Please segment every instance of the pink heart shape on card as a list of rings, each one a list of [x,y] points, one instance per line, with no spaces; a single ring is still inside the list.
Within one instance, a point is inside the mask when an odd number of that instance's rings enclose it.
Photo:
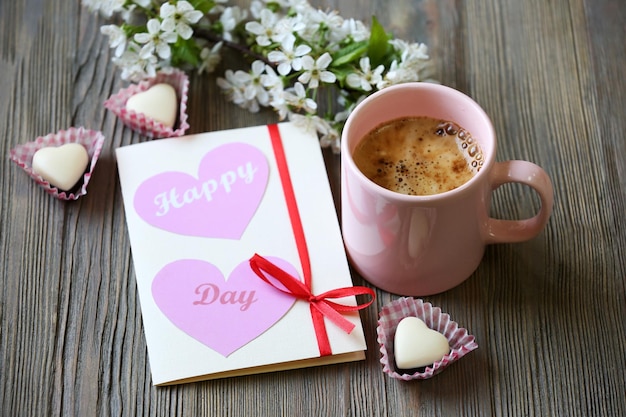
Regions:
[[[180,171],[169,171],[152,176],[139,185],[134,198],[134,207],[141,218],[153,226],[174,233],[191,236],[239,239],[248,225],[260,203],[267,184],[269,168],[264,154],[256,147],[242,143],[230,143],[218,147],[208,152],[202,159],[199,165],[197,177]]]
[[[266,331],[282,318],[295,302],[295,298],[278,290],[260,279],[251,269],[248,261],[241,262],[225,281],[223,273],[214,265],[202,260],[185,259],[172,262],[159,271],[152,284],[152,294],[157,305],[172,323],[187,334],[225,357],[253,340]],[[294,276],[298,276],[296,269],[286,261],[278,258],[268,258],[279,267]]]

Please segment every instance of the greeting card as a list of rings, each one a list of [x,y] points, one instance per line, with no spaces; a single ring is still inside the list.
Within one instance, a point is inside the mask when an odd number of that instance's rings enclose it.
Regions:
[[[118,148],[116,154],[153,381],[154,385],[162,385],[343,362],[363,359],[366,346],[358,311],[371,303],[374,295],[369,288],[353,287],[318,139],[287,123],[222,131],[147,142]],[[358,305],[356,295],[367,295],[368,301]]]

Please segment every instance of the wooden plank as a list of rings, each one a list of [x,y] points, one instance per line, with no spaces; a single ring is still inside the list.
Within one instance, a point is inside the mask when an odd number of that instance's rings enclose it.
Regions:
[[[375,327],[380,306],[398,297],[378,290],[377,304],[362,313],[369,352],[363,362],[157,388],[152,386],[114,153],[117,147],[146,140],[125,128],[101,103],[125,84],[113,68],[107,41],[97,28],[105,22],[74,2],[31,0],[16,2],[0,1],[0,118],[0,351],[0,415],[130,415],[134,416],[345,415],[589,416],[626,415],[626,326],[626,159],[625,122],[626,10],[619,0],[473,0],[317,1],[319,7],[339,10],[340,15],[368,21],[373,14],[399,38],[429,44],[437,79],[474,97],[491,116],[499,138],[499,160],[516,158],[534,161],[548,170],[555,184],[556,209],[547,229],[531,242],[489,247],[481,266],[466,283],[444,294],[427,297],[475,335],[480,348],[432,380],[407,383],[392,380],[381,373]],[[8,159],[9,150],[18,144],[73,125],[102,130],[108,138],[86,197],[68,204],[48,197]],[[251,114],[227,102],[215,84],[215,75],[193,75],[189,106],[191,133],[276,122],[272,111]],[[497,191],[492,211],[499,216],[513,218],[533,214],[538,201],[525,187],[507,186]],[[339,157],[327,151],[325,155],[337,207],[340,175]],[[243,64],[235,54],[228,54],[220,70]],[[355,285],[368,285],[355,273]]]

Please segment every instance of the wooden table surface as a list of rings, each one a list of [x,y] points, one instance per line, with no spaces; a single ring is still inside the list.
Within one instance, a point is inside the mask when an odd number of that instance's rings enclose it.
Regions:
[[[316,0],[314,6],[337,9],[342,16],[368,21],[373,14],[400,39],[425,42],[435,63],[435,78],[472,96],[492,117],[499,139],[498,160],[527,159],[545,168],[555,184],[555,208],[546,230],[530,242],[490,246],[479,269],[460,287],[424,299],[440,307],[474,335],[480,347],[433,379],[408,383],[393,380],[382,373],[375,331],[379,307],[398,297],[378,290],[376,304],[362,312],[368,348],[366,361],[167,387],[153,387],[114,152],[115,148],[145,140],[122,125],[101,103],[125,84],[110,62],[111,52],[98,27],[106,22],[81,7],[78,0],[0,1],[0,416],[279,416],[622,416],[626,414],[626,8],[624,0],[355,0],[351,2]],[[86,196],[75,202],[62,202],[47,195],[8,157],[11,147],[71,126],[83,126],[103,132],[107,139]],[[227,102],[215,84],[215,75],[192,75],[189,109],[191,133],[272,123],[278,119],[269,111],[253,115]],[[492,211],[498,217],[515,218],[532,215],[538,202],[531,191],[521,186],[506,186],[496,191]],[[338,205],[339,157],[326,151],[327,168]],[[354,284],[368,285],[355,273]],[[226,60],[231,67],[239,62],[233,57]]]

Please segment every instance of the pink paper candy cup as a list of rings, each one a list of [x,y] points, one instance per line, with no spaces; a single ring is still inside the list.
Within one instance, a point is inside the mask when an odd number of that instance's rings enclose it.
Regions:
[[[110,110],[123,121],[124,124],[133,130],[145,136],[152,138],[162,138],[182,136],[189,127],[187,111],[189,84],[188,76],[182,71],[175,69],[159,71],[156,76],[142,81],[138,84],[132,84],[128,87],[121,90],[107,99],[104,103],[105,107]],[[166,83],[171,85],[176,91],[178,101],[178,119],[173,129],[162,123],[135,111],[126,109],[126,104],[129,98],[134,95],[147,90],[154,85],[162,83]]]
[[[464,328],[459,327],[457,323],[451,320],[449,315],[442,312],[439,307],[433,307],[430,303],[424,302],[420,299],[405,297],[396,300],[383,306],[380,313],[377,330],[378,340],[382,357],[380,361],[383,366],[383,371],[391,377],[406,381],[418,379],[428,379],[444,370],[448,366],[478,347],[473,336]],[[397,326],[402,319],[411,316],[422,319],[429,328],[437,331],[446,337],[450,346],[450,352],[441,359],[429,366],[420,369],[411,374],[400,373],[396,368],[394,353],[394,339]]]
[[[10,150],[10,159],[23,169],[27,174],[49,194],[61,200],[76,200],[81,196],[87,193],[87,186],[100,155],[105,138],[101,132],[86,129],[82,127],[71,127],[71,128],[39,137],[34,141],[19,145]],[[87,172],[83,175],[82,180],[70,190],[61,190],[51,184],[32,170],[32,163],[34,154],[40,149],[46,147],[58,147],[69,143],[78,143],[84,146],[88,153],[90,162],[87,168]]]

